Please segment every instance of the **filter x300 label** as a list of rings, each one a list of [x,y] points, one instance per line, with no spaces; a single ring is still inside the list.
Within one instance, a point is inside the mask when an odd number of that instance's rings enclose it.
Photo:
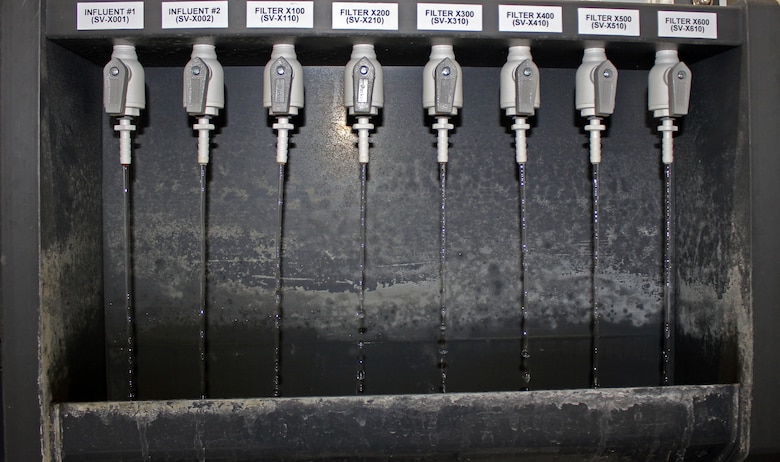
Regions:
[[[417,3],[417,30],[426,30],[459,31],[481,31],[483,26],[482,5],[462,4],[426,3]]]

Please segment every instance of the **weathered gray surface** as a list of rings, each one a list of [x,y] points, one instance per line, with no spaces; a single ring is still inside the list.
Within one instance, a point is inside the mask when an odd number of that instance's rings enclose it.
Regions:
[[[66,404],[58,406],[55,416],[64,461],[113,460],[189,460],[248,461],[281,460],[484,460],[594,460],[713,460],[727,455],[736,438],[737,385],[632,389],[551,391],[463,394],[233,400]]]
[[[105,360],[102,260],[101,180],[96,176],[102,162],[102,153],[99,147],[101,113],[99,109],[100,95],[90,89],[100,86],[99,76],[82,74],[87,61],[49,42],[42,50],[46,55],[41,83],[41,127],[42,137],[40,163],[40,241],[40,323],[38,329],[39,384],[41,389],[38,399],[42,420],[41,435],[50,434],[48,411],[52,402],[106,399]],[[50,447],[43,446],[43,460],[51,460]]]

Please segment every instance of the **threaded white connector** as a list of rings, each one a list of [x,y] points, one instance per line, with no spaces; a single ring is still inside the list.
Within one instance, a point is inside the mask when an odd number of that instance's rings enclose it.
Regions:
[[[526,132],[531,126],[526,122],[526,117],[515,117],[515,122],[511,128],[515,131],[516,137],[516,160],[518,164],[523,164],[527,162],[527,151]]]
[[[437,117],[437,122],[431,127],[438,132],[437,151],[437,159],[438,163],[448,163],[448,131],[454,129],[454,125],[449,123],[449,118],[441,116],[442,117]]]
[[[120,165],[130,165],[132,162],[132,147],[131,132],[135,130],[136,126],[132,125],[131,122],[132,119],[129,115],[118,119],[118,124],[114,126],[114,130],[120,133]]]
[[[202,117],[197,119],[197,123],[192,126],[194,130],[198,131],[198,163],[201,165],[207,165],[209,162],[210,152],[210,131],[215,129],[214,125],[210,123],[210,117]]]
[[[293,130],[294,126],[289,122],[290,118],[288,117],[277,117],[277,123],[272,124],[272,128],[277,131],[277,149],[276,158],[278,164],[286,164],[288,159],[288,132]]]
[[[674,159],[673,146],[673,133],[679,129],[674,125],[674,121],[671,117],[666,117],[661,119],[661,125],[657,128],[662,134],[662,162],[665,164],[672,164]]]
[[[597,117],[589,117],[589,124],[585,126],[585,130],[590,133],[590,162],[593,164],[597,164],[601,162],[601,132],[607,128],[601,123],[601,118]]]
[[[370,143],[369,136],[369,131],[373,129],[374,125],[369,122],[370,118],[367,116],[362,116],[357,118],[357,122],[352,126],[358,133],[358,157],[359,163],[369,163],[369,147]]]

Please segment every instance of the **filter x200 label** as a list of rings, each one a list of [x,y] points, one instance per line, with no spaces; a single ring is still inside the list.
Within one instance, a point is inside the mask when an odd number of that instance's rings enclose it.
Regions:
[[[332,5],[332,29],[382,30],[398,30],[398,3],[375,3],[353,2],[334,2]]]

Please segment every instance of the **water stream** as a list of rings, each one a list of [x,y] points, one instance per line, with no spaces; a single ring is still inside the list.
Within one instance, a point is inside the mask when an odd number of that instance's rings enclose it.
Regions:
[[[440,299],[438,348],[440,376],[440,390],[443,394],[447,392],[447,357],[448,351],[446,331],[447,327],[446,284],[446,168],[447,164],[443,162],[439,164],[440,190],[440,260],[439,265]]]
[[[662,362],[662,385],[671,385],[673,381],[671,367],[672,348],[671,337],[671,327],[673,315],[673,296],[674,292],[673,273],[674,249],[674,225],[673,168],[672,164],[665,164],[664,175],[664,223],[663,274],[663,310],[664,314],[663,329]]]
[[[525,163],[518,164],[519,184],[519,193],[520,207],[519,211],[520,229],[520,263],[521,269],[519,281],[520,287],[520,302],[521,352],[520,367],[522,382],[521,390],[528,391],[531,378],[528,362],[530,358],[529,342],[527,328],[527,312],[526,299],[527,293],[526,286],[527,260],[527,238],[526,193],[526,180]]]
[[[360,276],[358,282],[358,295],[359,303],[356,315],[358,319],[358,336],[357,345],[358,349],[357,362],[356,391],[361,394],[365,392],[365,381],[366,377],[364,348],[366,328],[365,293],[365,287],[366,273],[365,269],[366,263],[366,213],[367,163],[360,163],[360,218],[359,241],[360,250],[359,265]]]
[[[275,308],[273,330],[274,328],[274,350],[273,365],[274,369],[273,388],[272,394],[275,398],[281,396],[281,359],[283,310],[282,301],[282,250],[284,199],[285,175],[285,163],[279,163],[277,206],[276,252],[275,253],[276,260],[275,267]]]
[[[133,276],[132,241],[131,188],[130,165],[123,165],[123,199],[124,203],[123,212],[124,239],[125,291],[126,325],[126,336],[128,400],[134,400],[136,396],[135,357],[135,324],[134,317],[132,280]]]
[[[592,248],[592,353],[591,357],[592,375],[592,388],[600,388],[599,375],[599,355],[600,333],[600,322],[599,297],[598,299],[600,269],[599,252],[599,163],[592,163],[592,203],[593,207],[592,228],[593,235]]]
[[[207,164],[200,164],[200,241],[201,245],[200,278],[200,305],[198,313],[199,331],[198,347],[200,359],[200,395],[201,399],[205,399],[208,395],[207,366],[207,358],[208,354],[207,349],[207,289],[208,281],[207,264],[208,256],[207,233]]]

